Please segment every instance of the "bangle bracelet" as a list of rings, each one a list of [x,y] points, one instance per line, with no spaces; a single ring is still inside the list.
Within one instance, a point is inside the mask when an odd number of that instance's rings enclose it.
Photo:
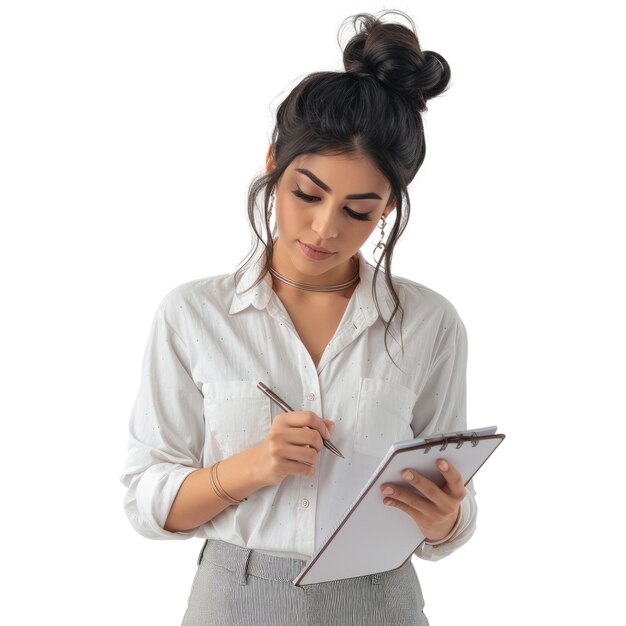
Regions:
[[[237,500],[226,493],[219,482],[217,474],[217,467],[220,461],[219,461],[212,466],[210,475],[211,479],[212,486],[216,494],[223,500],[231,504],[237,504],[248,499],[241,500]]]
[[[218,497],[230,504],[238,504],[244,501],[248,501],[246,497],[241,500],[237,500],[226,493],[219,482],[217,474],[217,467],[221,461],[219,461],[211,467],[210,478],[213,489]]]

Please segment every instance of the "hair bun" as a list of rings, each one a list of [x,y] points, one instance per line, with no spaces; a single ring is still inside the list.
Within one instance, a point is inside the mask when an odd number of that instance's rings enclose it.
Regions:
[[[418,104],[419,111],[427,111],[426,101],[441,94],[447,88],[450,78],[450,68],[444,57],[434,51],[422,51],[415,30],[415,25],[409,16],[399,10],[389,10],[382,13],[399,13],[407,18],[413,28],[395,23],[383,23],[381,19],[367,13],[360,13],[350,18],[357,33],[347,43],[343,52],[343,61],[346,72],[360,76],[372,76],[389,89]]]

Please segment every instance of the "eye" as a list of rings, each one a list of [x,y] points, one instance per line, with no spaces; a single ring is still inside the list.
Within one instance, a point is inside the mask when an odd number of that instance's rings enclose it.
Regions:
[[[369,213],[365,213],[365,214],[353,211],[347,207],[344,207],[346,211],[350,216],[359,221],[371,221],[371,218],[369,217]]]
[[[315,201],[320,199],[314,196],[310,196],[304,193],[299,189],[291,191],[295,196],[300,198],[304,201],[308,203],[314,202]]]
[[[347,207],[344,207],[347,213],[353,218],[359,221],[371,221],[371,218],[369,217],[369,213],[360,213],[353,211]],[[305,202],[310,203],[314,202],[320,198],[308,195],[304,193],[298,188],[297,190],[292,190],[292,193],[297,197],[301,199]]]

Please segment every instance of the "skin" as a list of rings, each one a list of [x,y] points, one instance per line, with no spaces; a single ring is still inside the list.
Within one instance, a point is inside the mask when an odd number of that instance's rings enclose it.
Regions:
[[[396,206],[396,200],[391,198],[391,188],[388,181],[369,158],[362,156],[303,154],[295,158],[286,169],[276,186],[275,216],[279,235],[275,241],[272,265],[280,274],[299,282],[319,285],[334,284],[347,281],[354,275],[355,267],[352,257],[360,250],[378,225],[382,216],[388,217]],[[423,497],[402,486],[388,483],[381,485],[381,494],[385,503],[398,508],[410,516],[428,540],[437,541],[449,533],[456,522],[466,490],[459,472],[449,463],[445,469],[438,460],[437,467],[447,481],[441,488],[427,478],[408,468],[415,477],[406,483],[418,489]],[[311,292],[292,287],[280,281],[274,281],[274,289],[281,298],[288,298],[292,303],[307,306],[321,306],[350,294],[338,292]],[[322,261],[312,261],[303,253],[298,241],[325,248],[336,253]],[[381,199],[345,199],[348,194],[375,192]],[[307,175],[296,170],[306,168],[333,191],[325,190]],[[267,174],[274,170],[270,145],[266,157]],[[370,221],[362,221],[353,217],[346,209],[368,215]],[[298,189],[315,200],[308,202],[292,193]],[[386,487],[392,487],[395,493],[383,496],[382,490]]]
[[[405,512],[413,519],[427,539],[431,541],[436,541],[445,537],[453,528],[460,512],[460,505],[467,492],[460,474],[453,465],[440,458],[436,464],[446,481],[442,488],[438,487],[435,483],[410,468],[403,470],[402,474],[407,483],[419,490],[423,497],[404,487],[393,483],[386,483],[381,486],[381,495],[385,488],[390,487],[394,490],[394,494],[384,495],[384,503],[397,508]],[[408,471],[412,472],[414,479],[407,479],[404,474]]]
[[[274,245],[273,267],[280,273],[293,280],[316,285],[335,284],[348,281],[355,273],[353,257],[369,238],[383,215],[387,218],[396,206],[395,199],[387,206],[391,193],[390,184],[368,158],[352,158],[345,156],[323,156],[316,153],[296,157],[284,172],[277,184],[275,214],[279,234]],[[277,290],[282,290],[294,302],[321,304],[329,300],[346,297],[339,292],[310,292],[279,283]],[[310,260],[302,251],[298,240],[335,252],[331,257],[321,261]],[[297,168],[306,168],[332,189],[332,193],[326,192],[305,174],[297,172]],[[374,192],[382,199],[345,200],[347,194]],[[356,220],[346,211],[346,207],[355,212],[369,214],[370,221]],[[305,194],[316,199],[312,202],[307,202],[292,193],[299,188]],[[273,169],[270,146],[266,160],[268,173]]]

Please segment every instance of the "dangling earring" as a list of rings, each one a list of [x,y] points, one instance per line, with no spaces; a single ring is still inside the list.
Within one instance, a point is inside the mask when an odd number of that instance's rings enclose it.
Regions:
[[[373,257],[377,264],[380,262],[376,258],[376,250],[379,249],[384,250],[386,244],[382,243],[384,236],[384,229],[386,225],[386,220],[383,214],[381,218],[383,224],[376,226],[381,229],[381,237],[378,243],[375,247],[373,253]]]

